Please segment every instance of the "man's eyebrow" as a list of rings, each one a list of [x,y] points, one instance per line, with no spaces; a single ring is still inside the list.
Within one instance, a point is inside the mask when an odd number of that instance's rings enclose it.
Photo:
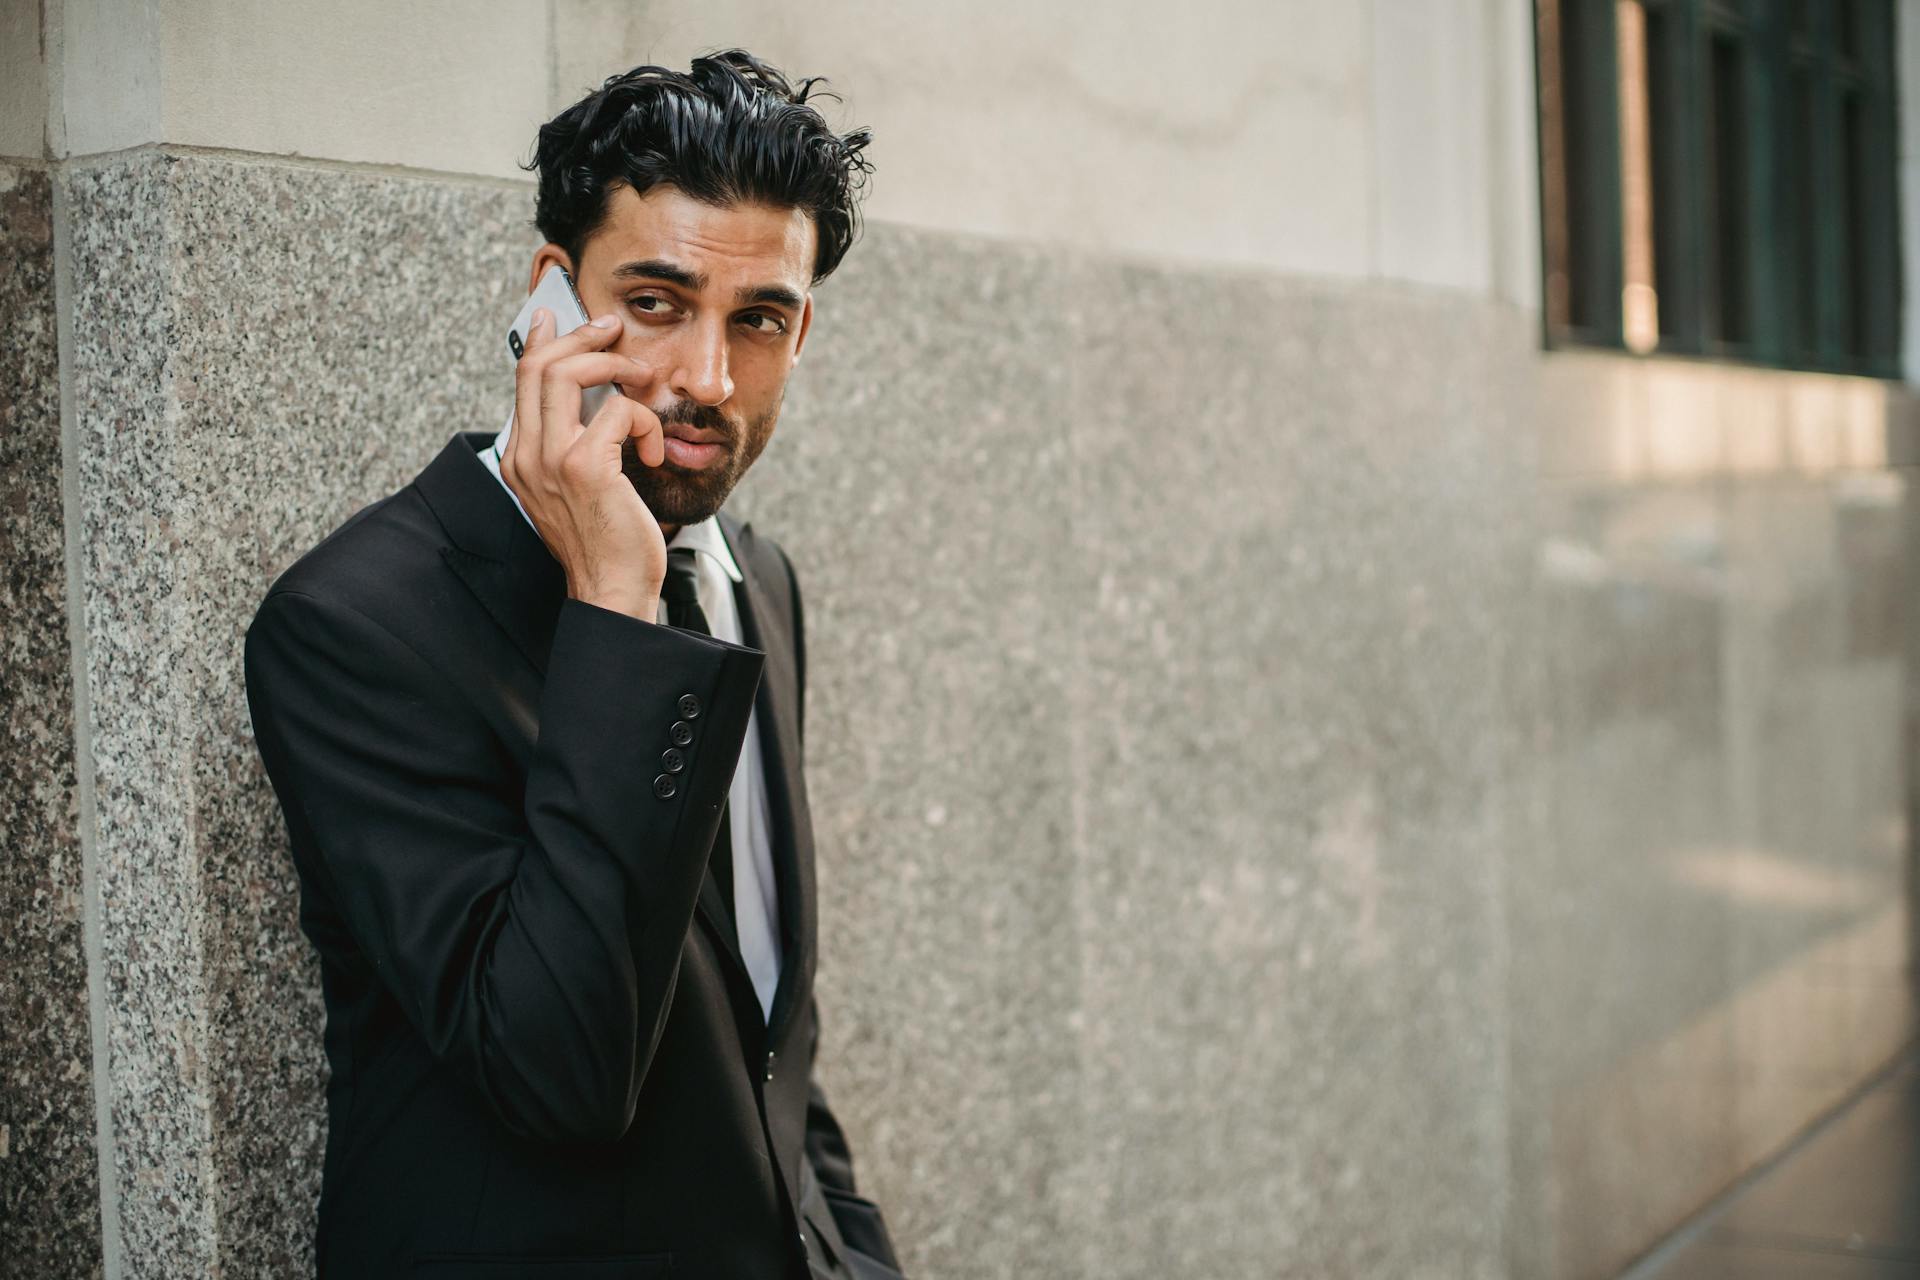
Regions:
[[[736,291],[736,300],[743,305],[766,303],[782,306],[797,311],[803,307],[804,301],[796,291],[784,285],[763,285],[759,286],[744,286]]]
[[[647,259],[627,262],[615,268],[613,274],[616,279],[656,279],[668,282],[697,293],[705,289],[709,280],[705,273],[695,272],[661,259]],[[798,310],[804,306],[804,298],[790,287],[776,283],[756,286],[743,286],[736,291],[736,301],[742,305],[768,303]]]
[[[647,278],[664,280],[696,292],[703,290],[707,283],[707,276],[703,273],[693,272],[677,265],[660,259],[647,259],[627,262],[615,268],[613,274],[616,279],[632,279]]]

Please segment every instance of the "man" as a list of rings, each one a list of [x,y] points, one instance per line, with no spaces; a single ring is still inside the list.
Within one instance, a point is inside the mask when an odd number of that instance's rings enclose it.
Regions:
[[[802,760],[805,671],[800,593],[783,550],[720,508],[767,442],[814,313],[811,286],[834,269],[856,235],[866,131],[837,136],[781,73],[739,50],[694,60],[688,75],[646,66],[614,79],[540,129],[537,250],[528,288],[554,263],[570,270],[593,324],[556,338],[552,316],[538,313],[517,371],[513,417],[500,437],[460,431],[408,487],[360,511],[276,579],[246,634],[246,679],[258,745],[285,816],[302,893],[301,922],[322,960],[331,1084],[317,1251],[322,1277],[896,1277],[898,1265],[878,1208],[856,1194],[846,1142],[812,1079],[815,874]],[[582,424],[581,389],[611,382],[620,390]]]

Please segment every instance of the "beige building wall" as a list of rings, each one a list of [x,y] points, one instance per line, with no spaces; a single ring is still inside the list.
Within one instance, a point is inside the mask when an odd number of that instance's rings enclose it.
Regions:
[[[1181,9],[1129,0],[1098,7],[976,0],[932,6],[844,0],[801,8],[762,0],[633,4],[619,0],[455,0],[399,5],[359,0],[329,6],[324,25],[307,8],[214,0],[128,5],[109,0],[45,0],[57,32],[50,154],[72,157],[154,142],[521,181],[537,124],[610,74],[648,60],[679,66],[699,51],[741,44],[797,75],[827,74],[844,99],[834,116],[878,128],[870,216],[894,224],[1043,241],[1156,260],[1224,263],[1319,276],[1396,279],[1457,288],[1526,305],[1533,298],[1533,139],[1522,106],[1531,96],[1530,24],[1523,7],[1494,0],[1381,0],[1375,5],[1215,0]]]

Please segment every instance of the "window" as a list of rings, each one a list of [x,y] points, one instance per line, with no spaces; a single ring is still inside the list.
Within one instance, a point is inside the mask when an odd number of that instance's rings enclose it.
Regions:
[[[1548,345],[1591,345],[1898,378],[1901,279],[1896,174],[1893,0],[1536,0],[1545,322]]]

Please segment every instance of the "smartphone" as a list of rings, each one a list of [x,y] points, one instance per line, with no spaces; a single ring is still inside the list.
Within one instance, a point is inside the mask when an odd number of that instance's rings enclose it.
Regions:
[[[507,346],[516,363],[524,353],[533,313],[537,308],[546,307],[555,318],[553,336],[557,337],[589,322],[570,275],[558,265],[552,265],[544,272],[512,323],[507,336]],[[610,383],[582,389],[581,422],[588,422],[616,390]],[[498,447],[503,450],[512,423],[499,436]]]

